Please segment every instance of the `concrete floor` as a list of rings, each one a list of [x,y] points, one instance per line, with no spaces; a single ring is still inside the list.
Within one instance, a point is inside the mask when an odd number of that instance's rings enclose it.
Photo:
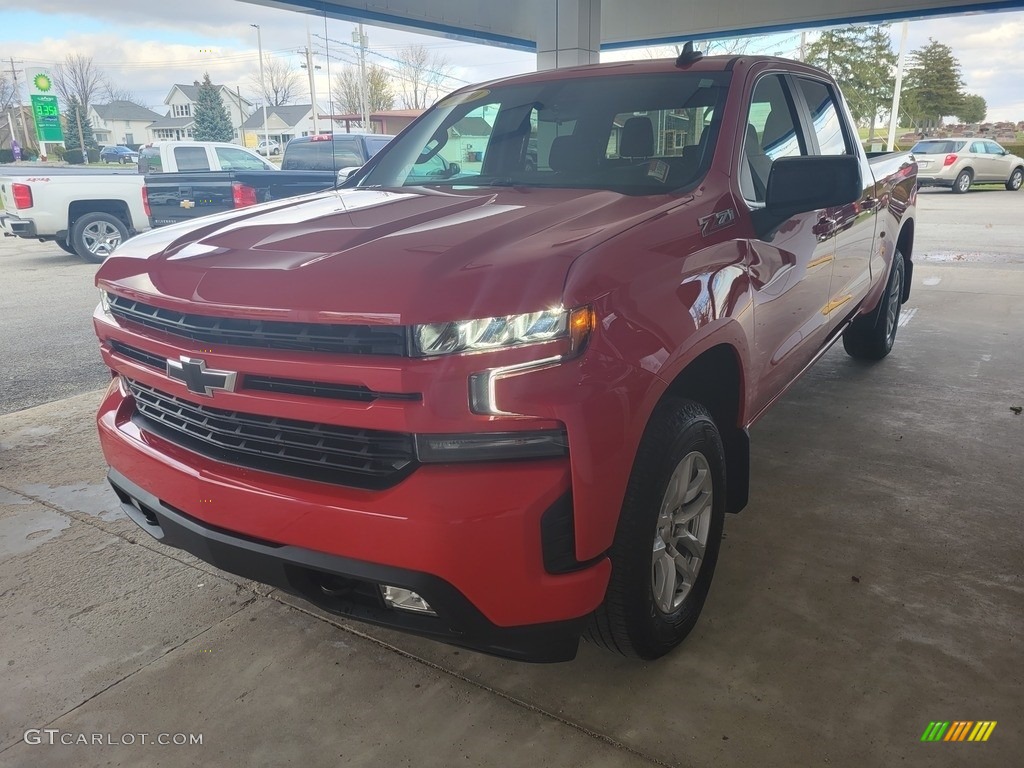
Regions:
[[[1024,528],[1022,524],[1024,419],[1010,408],[1024,405],[1024,253],[1011,237],[986,245],[985,231],[1003,232],[1003,218],[961,240],[934,234],[970,206],[1019,205],[1019,196],[922,194],[923,243],[894,353],[880,365],[862,366],[834,348],[755,429],[751,506],[729,519],[714,586],[699,626],[680,650],[654,664],[626,661],[584,645],[575,663],[528,667],[328,617],[285,595],[226,576],[189,557],[161,547],[120,514],[102,480],[104,468],[90,421],[100,395],[96,391],[0,417],[0,688],[0,765],[509,766],[1018,766],[1024,743]],[[932,720],[996,720],[999,724],[986,744],[922,744],[919,737]],[[24,743],[29,729],[60,729],[57,738],[134,738],[135,745],[50,746]],[[142,746],[141,734],[203,734],[202,746]]]

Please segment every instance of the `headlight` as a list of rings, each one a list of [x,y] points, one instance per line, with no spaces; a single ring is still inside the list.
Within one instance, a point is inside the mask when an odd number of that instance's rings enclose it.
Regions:
[[[581,351],[594,325],[593,312],[588,306],[571,310],[561,308],[532,313],[472,320],[418,325],[413,327],[413,355],[423,357],[485,351],[546,342],[564,338],[570,340],[570,352]]]
[[[110,310],[109,295],[107,291],[100,289],[100,307],[103,313],[110,314]]]

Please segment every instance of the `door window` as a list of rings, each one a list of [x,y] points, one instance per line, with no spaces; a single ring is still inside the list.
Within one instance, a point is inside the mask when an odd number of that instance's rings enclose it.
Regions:
[[[818,155],[840,155],[851,154],[851,149],[843,130],[843,124],[840,118],[836,100],[831,88],[823,82],[797,77],[797,82],[807,104],[812,120],[813,129],[818,142]]]
[[[222,170],[268,170],[268,167],[260,160],[254,157],[247,152],[239,149],[224,147],[216,147],[216,153]]]
[[[174,154],[177,167],[179,171],[206,171],[210,170],[210,166],[205,147],[174,147]]]
[[[746,134],[740,166],[740,186],[745,199],[758,203],[764,203],[768,178],[772,162],[779,157],[799,156],[808,154],[802,134],[798,130],[792,103],[781,75],[770,75],[760,79],[755,86],[748,115]]]

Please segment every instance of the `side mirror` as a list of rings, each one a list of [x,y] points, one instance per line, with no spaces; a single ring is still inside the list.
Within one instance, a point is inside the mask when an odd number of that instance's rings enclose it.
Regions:
[[[456,162],[451,162],[448,166],[448,174],[447,174],[449,178],[454,177],[461,174],[461,166]]]
[[[351,174],[358,170],[358,167],[347,167],[338,170],[337,175],[337,183],[340,184],[348,179]]]
[[[753,216],[758,235],[763,238],[768,236],[781,224],[796,214],[817,210],[844,206],[859,200],[864,191],[859,158],[851,155],[835,156],[808,156],[779,158],[772,163],[767,184],[765,208],[754,212]]]

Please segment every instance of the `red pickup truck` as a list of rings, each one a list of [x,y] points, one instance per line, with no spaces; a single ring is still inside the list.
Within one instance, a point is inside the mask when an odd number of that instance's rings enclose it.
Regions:
[[[749,427],[839,337],[852,356],[876,361],[890,352],[910,285],[917,169],[908,154],[866,158],[835,81],[817,69],[777,58],[683,56],[677,61],[617,63],[535,73],[463,89],[440,101],[337,190],[272,202],[155,230],[125,242],[96,275],[102,298],[93,320],[112,378],[97,418],[111,483],[128,515],[153,536],[230,572],[290,591],[328,611],[503,656],[532,661],[570,660],[582,635],[617,652],[651,659],[670,651],[692,629],[709,592],[726,513],[740,511],[748,501]],[[461,167],[453,176],[428,171],[453,162]]]

